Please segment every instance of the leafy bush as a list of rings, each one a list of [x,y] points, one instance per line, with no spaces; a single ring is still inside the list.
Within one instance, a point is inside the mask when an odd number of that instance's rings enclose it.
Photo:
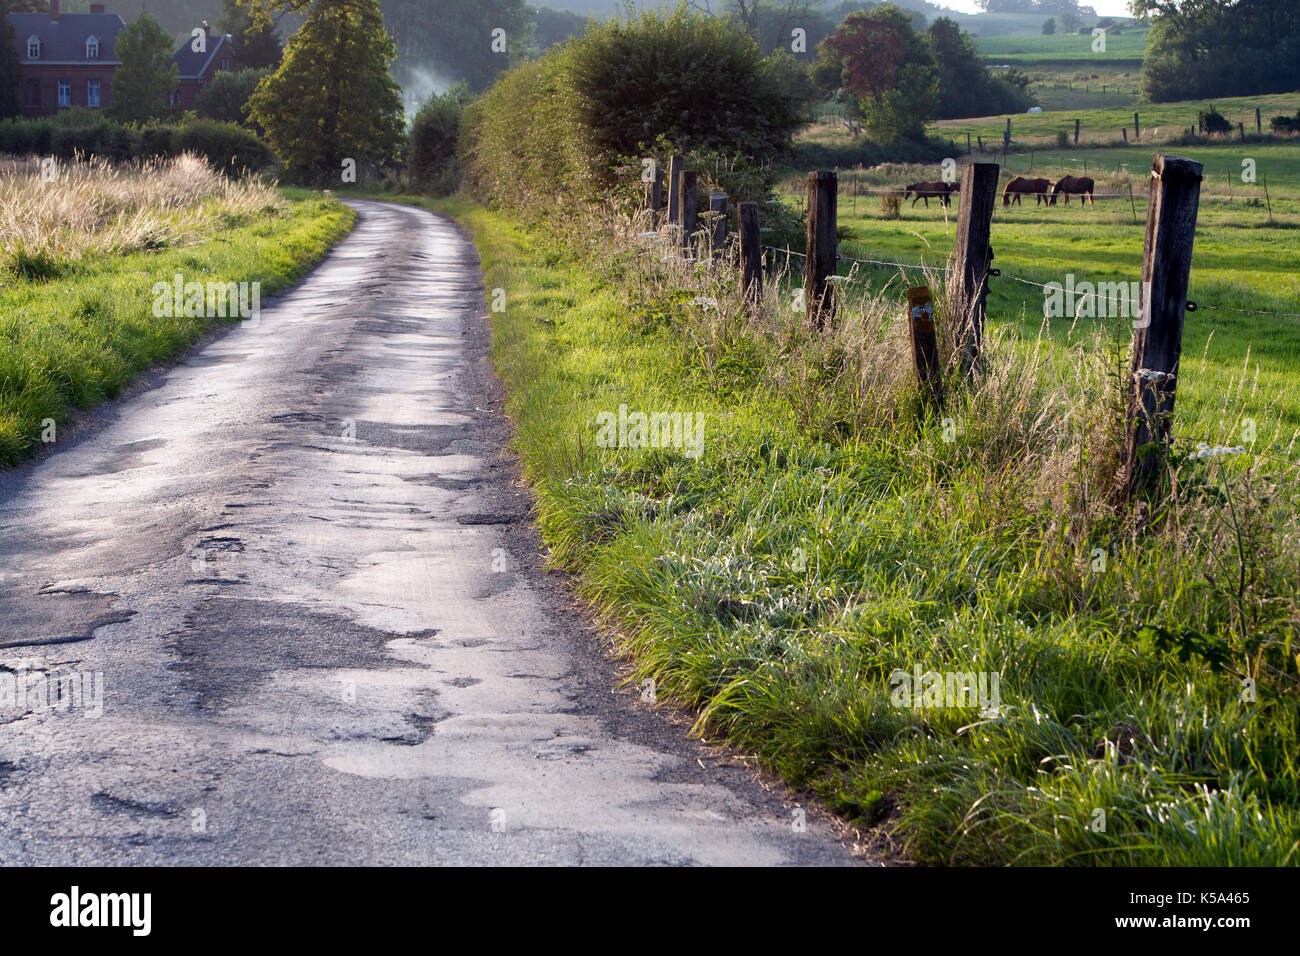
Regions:
[[[116,161],[175,156],[187,151],[201,154],[216,168],[227,174],[268,169],[274,165],[275,158],[267,147],[251,132],[237,125],[190,117],[178,124],[155,122],[142,125],[121,124],[101,114],[91,112],[88,116],[27,120],[16,119],[0,122],[0,154],[24,155],[49,155],[71,160],[79,155]],[[73,125],[78,118],[85,125]]]
[[[789,63],[780,58],[764,58],[754,40],[720,19],[695,16],[681,7],[667,14],[652,10],[592,27],[581,38],[509,73],[465,112],[459,149],[467,187],[479,198],[538,215],[564,201],[590,202],[628,178],[628,166],[640,156],[664,156],[670,150],[690,156],[698,169],[713,168],[717,185],[751,195],[756,177],[764,190],[770,182],[772,164],[788,152],[806,105]]]
[[[470,98],[468,86],[464,82],[460,82],[444,93],[431,95],[415,115],[409,137],[409,169],[414,182],[431,190],[436,194],[446,194],[454,191],[458,174],[456,159],[456,145],[464,109]]]
[[[195,104],[195,109],[199,117],[228,123],[247,124],[246,105],[261,80],[272,72],[269,68],[240,70],[235,72],[219,72],[210,82],[200,89]]]
[[[1232,123],[1221,114],[1212,106],[1209,110],[1201,114],[1200,120],[1202,126],[1206,132],[1211,134],[1232,133]]]

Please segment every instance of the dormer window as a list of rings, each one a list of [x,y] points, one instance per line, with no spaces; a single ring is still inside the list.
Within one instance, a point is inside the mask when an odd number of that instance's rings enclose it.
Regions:
[[[85,45],[86,59],[98,59],[100,55],[100,42],[98,38],[93,35],[87,38]]]
[[[39,59],[41,52],[41,45],[38,37],[32,36],[27,42],[27,55],[29,59]]]

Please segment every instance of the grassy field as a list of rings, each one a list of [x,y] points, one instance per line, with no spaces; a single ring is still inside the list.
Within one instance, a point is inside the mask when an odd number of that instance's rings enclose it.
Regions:
[[[989,63],[1025,65],[1048,63],[1086,64],[1095,67],[1115,68],[1118,62],[1140,65],[1145,56],[1148,29],[1125,28],[1118,35],[1107,33],[1105,52],[1093,51],[1094,40],[1091,34],[1071,34],[1004,36],[980,36],[976,38],[976,46]]]
[[[1082,175],[1085,160],[1100,193],[1120,194],[1120,198],[1099,200],[1095,207],[1022,205],[996,209],[992,231],[996,264],[1005,276],[991,283],[989,315],[1027,341],[1036,341],[1044,321],[1044,290],[1010,280],[1011,275],[1037,282],[1091,282],[1138,281],[1140,275],[1150,150],[1120,149],[1042,156],[1031,174],[1056,179],[1062,169]],[[1266,173],[1272,198],[1272,226],[1261,186],[1241,184],[1241,151],[1229,147],[1193,148],[1177,152],[1205,163],[1206,175],[1198,221],[1190,296],[1204,306],[1300,314],[1300,275],[1295,266],[1300,218],[1300,147],[1273,145],[1251,149],[1261,179]],[[1246,368],[1254,383],[1245,414],[1259,421],[1282,421],[1277,444],[1284,447],[1300,424],[1300,318],[1245,315],[1205,308],[1187,316],[1185,353],[1197,360],[1180,389],[1178,432],[1193,441],[1227,439],[1232,422],[1223,420],[1222,400]],[[842,173],[839,222],[853,237],[842,245],[840,255],[897,262],[937,264],[952,251],[956,208],[905,204],[899,221],[884,217],[878,197],[852,194],[897,186],[916,179],[939,178],[935,167],[901,167]],[[890,288],[898,296],[905,281],[922,281],[919,272],[843,262],[841,272],[853,272],[866,289]],[[1089,336],[1107,319],[1052,319],[1046,331],[1066,362],[1071,342]],[[1012,156],[1009,175],[1030,175],[1028,156]],[[804,201],[803,193],[786,192],[794,208]]]
[[[354,214],[338,202],[318,197],[290,201],[273,188],[255,182],[233,183],[212,172],[201,161],[185,158],[141,168],[75,165],[59,169],[55,179],[46,183],[36,162],[10,162],[0,166],[0,402],[0,464],[13,464],[52,434],[46,422],[64,423],[73,411],[114,396],[130,380],[152,364],[175,355],[220,319],[195,316],[155,317],[153,285],[181,273],[185,282],[260,283],[263,298],[295,282],[350,226]]]
[[[1014,148],[1054,147],[1059,131],[1068,131],[1072,141],[1075,118],[1081,121],[1081,146],[1110,146],[1122,142],[1122,130],[1126,130],[1130,141],[1134,143],[1133,113],[1138,111],[1140,123],[1138,143],[1149,145],[1167,143],[1182,136],[1188,127],[1196,126],[1198,114],[1212,105],[1234,125],[1245,123],[1248,136],[1256,135],[1255,108],[1261,108],[1264,133],[1269,133],[1269,119],[1276,115],[1294,116],[1300,107],[1300,95],[1292,93],[1249,97],[1231,97],[1208,102],[1186,102],[1132,105],[1131,99],[1122,104],[1071,112],[1067,107],[1038,114],[1010,114]],[[968,132],[974,142],[977,135],[1000,151],[1007,114],[998,116],[938,121],[931,125],[932,132],[963,144]]]
[[[1294,697],[1297,562],[1294,470],[1264,459],[1178,466],[1180,479],[1216,494],[1182,493],[1172,503],[1178,518],[1141,529],[1104,503],[1114,451],[1120,329],[1029,348],[1017,320],[991,335],[989,376],[979,388],[951,392],[943,419],[926,413],[912,380],[898,287],[880,296],[851,294],[834,334],[816,336],[788,309],[783,281],[769,282],[762,309],[751,314],[738,302],[733,271],[691,267],[634,238],[643,224],[609,237],[591,223],[562,237],[528,233],[498,213],[446,203],[475,233],[489,286],[507,289],[507,311],[494,317],[493,352],[553,562],[580,574],[581,589],[620,636],[637,682],[653,678],[660,695],[698,709],[700,733],[725,739],[874,831],[882,846],[916,861],[964,864],[1295,864],[1300,823],[1300,723]],[[654,447],[602,447],[598,415],[632,410],[703,415],[705,435],[699,455],[665,441]],[[997,703],[906,695],[900,673],[1000,678]],[[1243,667],[1270,688],[1254,700],[1241,692]],[[1252,583],[1238,590],[1235,567]]]

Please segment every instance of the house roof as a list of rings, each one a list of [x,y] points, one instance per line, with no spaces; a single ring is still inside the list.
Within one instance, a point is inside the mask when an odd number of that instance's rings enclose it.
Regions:
[[[233,58],[233,40],[231,34],[211,34],[208,39],[206,53],[195,52],[192,48],[192,39],[187,38],[173,57],[173,61],[178,66],[180,78],[194,78],[204,76],[220,55]]]
[[[11,13],[8,17],[14,28],[19,56],[23,64],[51,63],[71,63],[118,64],[113,53],[117,35],[127,24],[118,14],[62,14],[59,20],[51,21],[49,13]],[[85,42],[91,34],[99,38],[101,46],[101,54],[98,60],[86,60]],[[35,60],[27,58],[28,40],[34,36],[41,42],[41,57]]]

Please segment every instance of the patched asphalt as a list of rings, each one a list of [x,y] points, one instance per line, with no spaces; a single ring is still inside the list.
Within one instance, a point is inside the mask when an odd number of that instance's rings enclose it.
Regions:
[[[259,320],[226,328],[83,420],[35,462],[0,474],[0,864],[569,864],[842,865],[856,862],[825,815],[810,809],[800,829],[797,799],[720,751],[689,738],[682,717],[645,703],[627,686],[562,575],[543,570],[542,546],[529,522],[531,499],[507,446],[510,430],[490,363],[484,293],[473,244],[451,220],[407,206],[357,201],[358,225],[301,284],[265,306]],[[64,708],[5,700],[3,687],[74,674],[85,696]],[[94,675],[102,675],[102,714],[94,715]]]

